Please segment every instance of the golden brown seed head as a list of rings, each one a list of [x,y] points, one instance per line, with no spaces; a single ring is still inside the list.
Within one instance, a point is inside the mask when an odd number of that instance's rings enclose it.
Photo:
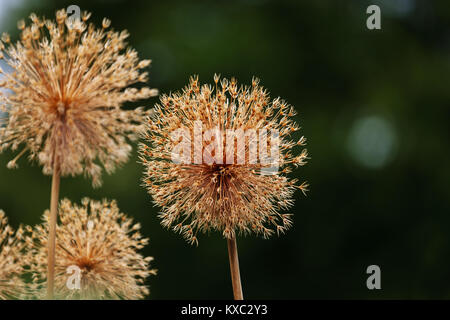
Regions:
[[[129,141],[136,139],[142,127],[143,120],[147,112],[140,108],[133,110],[124,110],[120,107],[126,102],[148,98],[157,94],[157,90],[146,87],[139,89],[128,86],[147,80],[147,73],[141,70],[149,64],[147,60],[140,61],[136,51],[127,47],[126,40],[128,33],[109,30],[110,20],[104,19],[101,29],[97,29],[91,24],[85,24],[90,14],[84,13],[82,20],[69,19],[64,9],[56,13],[56,22],[39,18],[34,14],[30,15],[31,25],[27,26],[21,20],[17,26],[22,30],[20,40],[15,44],[10,44],[9,35],[3,34],[0,48],[5,45],[5,61],[11,67],[1,73],[0,88],[4,93],[0,95],[0,112],[4,111],[8,118],[0,119],[0,152],[8,147],[14,151],[22,145],[30,154],[30,159],[36,159],[43,167],[44,173],[51,174],[56,161],[60,166],[62,175],[77,175],[83,173],[93,179],[93,183],[96,187],[101,184],[100,174],[103,166],[107,172],[111,172],[119,165],[127,161],[131,148]],[[17,157],[9,163],[8,168],[16,167]]]
[[[141,160],[146,168],[144,182],[156,205],[162,207],[160,215],[163,225],[183,234],[192,243],[197,243],[197,231],[207,232],[213,229],[221,231],[226,238],[233,238],[236,233],[254,233],[269,237],[275,230],[278,234],[289,228],[292,222],[289,214],[280,212],[293,205],[293,191],[298,188],[305,192],[307,187],[305,183],[298,186],[295,179],[291,180],[286,177],[293,167],[304,165],[308,156],[305,148],[294,157],[294,147],[305,145],[306,139],[302,137],[294,142],[292,136],[299,128],[292,118],[295,114],[294,108],[278,98],[272,101],[265,89],[259,86],[259,79],[253,79],[251,86],[239,87],[234,77],[230,80],[214,75],[214,86],[200,84],[197,77],[193,77],[181,93],[161,96],[161,101],[149,119],[144,137],[146,143],[140,146]],[[267,150],[273,142],[278,144],[278,157],[268,151],[272,159],[268,162],[260,151],[264,145],[258,137],[265,129],[267,133],[266,138]],[[254,131],[255,135],[247,135],[245,144],[239,147],[237,140],[233,146],[227,136],[227,131],[238,132],[240,128],[245,133]],[[176,164],[173,160],[173,152],[185,138],[191,143],[190,153],[182,151],[184,160]],[[206,132],[213,129],[218,133],[211,140],[204,139]],[[200,145],[194,143],[199,131],[196,127],[199,122],[203,125],[200,132]],[[217,141],[216,146],[224,146],[210,151],[209,146],[211,141]],[[264,170],[274,167],[275,162],[278,170],[264,175]],[[201,162],[194,161],[199,154],[202,158]],[[268,133],[273,131],[278,132],[278,137]],[[180,128],[186,133],[176,135]],[[222,163],[214,160],[221,155]],[[250,161],[251,155],[255,156],[257,161]],[[237,158],[246,160],[238,162]]]
[[[145,279],[152,274],[156,274],[156,270],[150,269],[150,264],[152,257],[144,257],[138,252],[148,243],[148,239],[142,237],[139,231],[140,226],[120,212],[115,201],[95,201],[84,198],[81,205],[73,204],[67,199],[61,201],[59,211],[60,220],[57,226],[56,235],[55,294],[58,299],[141,299],[150,293],[144,283]],[[45,295],[45,291],[47,268],[47,248],[49,211],[44,214],[44,222],[33,229],[34,246],[32,250],[34,261],[31,269],[38,297]],[[75,287],[75,278],[70,278],[68,287],[68,278],[74,274],[74,270],[78,270],[80,275],[80,290]]]
[[[30,264],[31,258],[26,249],[29,244],[30,239],[24,236],[24,231],[21,227],[15,232],[8,224],[7,218],[2,210],[0,210],[0,300],[17,299],[25,298],[27,293],[27,287],[22,277],[25,271],[26,265]]]

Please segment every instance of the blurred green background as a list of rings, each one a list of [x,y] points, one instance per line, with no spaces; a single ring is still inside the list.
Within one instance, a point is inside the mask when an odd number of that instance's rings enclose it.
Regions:
[[[129,43],[138,50],[141,58],[152,58],[149,85],[167,93],[180,89],[192,74],[199,74],[201,82],[211,82],[215,71],[227,77],[236,76],[240,83],[250,83],[252,76],[258,76],[273,98],[280,96],[296,107],[302,132],[308,139],[308,149],[312,158],[307,166],[297,170],[294,175],[311,183],[308,198],[297,192],[294,213],[294,226],[286,235],[268,240],[252,237],[238,238],[244,297],[253,299],[368,298],[450,298],[450,165],[449,133],[450,1],[391,0],[381,1],[275,1],[253,0],[231,1],[98,1],[0,0],[0,29],[10,33],[15,41],[18,37],[16,21],[32,12],[52,18],[56,10],[74,4],[93,13],[91,21],[99,25],[103,17],[111,18],[113,29],[130,31]],[[62,180],[61,195],[78,202],[84,197],[117,199],[121,209],[143,225],[143,234],[152,240],[144,253],[154,257],[159,274],[149,280],[152,299],[217,298],[232,298],[226,242],[218,233],[200,236],[200,246],[192,247],[178,235],[161,227],[149,195],[141,185],[142,169],[135,152],[133,158],[113,175],[104,177],[104,187],[94,190],[89,180],[69,177]],[[41,168],[21,158],[19,170],[7,170],[6,165],[13,155],[7,152],[0,156],[0,207],[5,210],[13,226],[38,223],[43,212],[49,205],[50,177],[41,175]],[[381,7],[382,30],[366,29],[366,9],[372,3]],[[366,268],[373,264],[381,266],[381,290],[366,289]],[[154,98],[140,104],[151,108],[158,98]]]

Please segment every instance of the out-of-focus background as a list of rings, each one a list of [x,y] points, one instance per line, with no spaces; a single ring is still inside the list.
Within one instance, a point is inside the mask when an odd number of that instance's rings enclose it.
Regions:
[[[234,76],[242,83],[249,83],[254,75],[258,77],[274,98],[280,96],[296,107],[302,132],[308,139],[308,148],[312,158],[307,166],[297,170],[294,175],[311,183],[307,198],[297,192],[294,208],[294,227],[285,235],[268,240],[252,237],[238,238],[244,297],[253,299],[342,298],[450,298],[450,150],[449,146],[450,94],[450,2],[445,0],[295,1],[246,0],[236,1],[100,1],[0,0],[0,31],[10,32],[13,40],[19,39],[15,22],[33,12],[53,18],[56,10],[73,4],[93,13],[91,21],[99,25],[103,17],[111,18],[113,29],[130,31],[129,43],[138,50],[141,58],[152,58],[149,85],[165,93],[176,91],[186,84],[190,75],[199,74],[201,82],[212,82],[215,71],[227,77]],[[149,280],[151,299],[216,298],[232,298],[232,292],[229,274],[226,241],[217,233],[201,236],[199,247],[192,247],[178,235],[162,228],[149,196],[141,185],[142,169],[135,152],[133,158],[113,175],[104,177],[104,187],[93,190],[90,181],[81,177],[62,179],[61,195],[78,202],[84,197],[117,199],[121,209],[143,225],[143,232],[151,241],[144,254],[155,256],[154,266],[160,273]],[[0,208],[4,209],[12,225],[39,223],[41,214],[49,206],[50,178],[42,175],[41,168],[22,159],[17,170],[5,169],[13,154],[7,152],[0,155]],[[366,268],[373,264],[381,266],[381,290],[368,291]],[[366,9],[371,3],[381,7],[381,30],[368,30]],[[158,99],[154,98],[140,103],[150,108]]]

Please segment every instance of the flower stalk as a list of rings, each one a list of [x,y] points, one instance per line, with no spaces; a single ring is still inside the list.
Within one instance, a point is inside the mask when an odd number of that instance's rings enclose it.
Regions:
[[[234,300],[243,300],[243,293],[242,289],[240,273],[237,246],[236,238],[235,237],[231,239],[227,239],[228,251],[230,267],[230,271],[231,275],[233,291],[234,296]]]
[[[57,160],[55,163],[52,178],[51,196],[50,211],[49,230],[48,249],[48,254],[47,259],[48,263],[47,270],[47,299],[54,299],[54,282],[55,260],[56,234],[56,227],[58,212],[59,191],[60,187],[60,167]]]

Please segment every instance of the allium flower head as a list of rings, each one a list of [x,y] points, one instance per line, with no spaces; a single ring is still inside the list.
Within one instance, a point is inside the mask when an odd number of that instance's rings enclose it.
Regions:
[[[25,271],[25,266],[30,263],[30,255],[26,252],[27,242],[23,230],[21,227],[15,232],[8,224],[7,218],[2,210],[0,210],[0,300],[14,299],[18,299],[26,297],[27,288],[22,276]]]
[[[162,207],[160,215],[163,225],[183,234],[192,243],[197,242],[197,231],[220,230],[225,238],[233,238],[237,232],[245,234],[254,233],[267,237],[274,233],[284,232],[292,224],[290,214],[281,212],[293,205],[293,191],[298,188],[305,192],[307,187],[305,183],[298,185],[296,179],[289,180],[286,176],[292,168],[305,164],[307,157],[306,148],[294,156],[294,147],[305,145],[306,140],[303,136],[294,142],[291,137],[299,128],[292,118],[295,114],[294,108],[279,98],[271,101],[265,89],[260,86],[258,79],[253,79],[251,86],[238,87],[236,80],[219,79],[217,74],[214,78],[215,85],[200,85],[197,77],[191,78],[189,85],[180,93],[161,96],[161,102],[150,117],[144,138],[148,144],[141,144],[141,159],[145,167],[145,177],[144,182],[156,205]],[[178,157],[176,150],[183,150]]]
[[[57,226],[55,273],[55,297],[62,299],[141,299],[150,293],[144,283],[145,279],[152,274],[156,274],[156,270],[149,269],[152,257],[143,257],[138,251],[148,243],[148,239],[141,236],[139,224],[133,224],[132,220],[120,212],[115,201],[95,201],[84,198],[81,205],[73,204],[67,199],[61,201],[59,210],[60,220]],[[44,220],[43,224],[36,226],[33,231],[34,246],[33,251],[34,261],[32,266],[33,280],[36,285],[37,295],[45,295],[45,283],[47,267],[48,210],[44,215]],[[78,271],[79,288],[75,287],[77,277],[68,279]]]
[[[17,159],[28,150],[31,159],[36,159],[43,167],[44,173],[51,175],[55,162],[59,164],[62,175],[77,175],[82,173],[93,178],[94,187],[100,185],[101,163],[108,173],[127,160],[131,149],[127,139],[135,139],[142,126],[142,121],[146,113],[142,108],[127,111],[120,108],[126,102],[147,98],[157,94],[157,90],[145,87],[141,89],[129,87],[130,85],[147,80],[147,72],[141,71],[150,64],[150,60],[139,60],[136,50],[128,48],[125,41],[129,34],[125,31],[117,32],[108,29],[111,21],[104,19],[102,29],[96,29],[92,24],[86,25],[90,13],[83,13],[81,20],[68,18],[64,9],[56,12],[56,22],[39,18],[34,14],[30,14],[31,25],[27,26],[24,21],[19,21],[18,26],[21,31],[20,41],[13,45],[7,33],[2,35],[0,43],[0,58],[5,60],[10,70],[0,70],[0,90],[4,89],[0,97],[0,111],[4,111],[8,116],[2,126],[0,118],[0,151],[10,147],[13,151],[22,145],[23,149],[14,160],[9,162],[8,167],[15,167]]]

